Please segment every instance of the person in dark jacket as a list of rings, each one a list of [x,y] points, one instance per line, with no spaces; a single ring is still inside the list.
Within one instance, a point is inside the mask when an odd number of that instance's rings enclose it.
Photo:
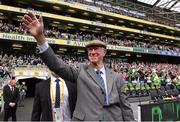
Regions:
[[[33,121],[50,121],[57,120],[59,118],[60,120],[67,121],[71,120],[72,115],[75,108],[77,93],[76,88],[76,84],[70,83],[72,82],[65,81],[55,74],[56,73],[51,72],[51,76],[47,81],[43,81],[37,84],[36,87],[34,102],[32,114],[31,119]],[[57,91],[55,90],[59,89],[57,87],[57,81],[58,79],[60,89]],[[57,98],[57,92],[60,92],[58,101],[56,100]],[[57,104],[59,100],[59,105],[57,108],[56,102]],[[58,113],[59,109],[61,111]]]
[[[18,88],[15,87],[16,83],[15,77],[12,78],[12,79],[8,81],[8,84],[4,86],[3,91],[3,98],[5,103],[4,104],[4,121],[8,121],[9,117],[12,117],[12,121],[16,121],[16,115],[17,105],[19,98],[19,92]]]

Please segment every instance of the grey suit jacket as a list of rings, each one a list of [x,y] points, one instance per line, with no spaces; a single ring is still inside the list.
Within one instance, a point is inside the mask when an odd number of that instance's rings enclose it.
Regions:
[[[49,68],[57,74],[64,79],[72,82],[77,83],[77,100],[75,110],[73,114],[73,119],[76,120],[96,121],[100,120],[113,121],[133,121],[134,119],[133,113],[130,105],[124,92],[123,91],[123,82],[122,82],[120,74],[114,72],[107,68],[105,68],[106,72],[107,88],[109,101],[109,105],[104,105],[104,96],[99,84],[98,78],[92,66],[86,64],[82,65],[81,64],[79,68],[76,68],[64,63],[62,60],[57,58],[51,48],[49,47],[44,53],[40,54],[40,55],[42,59]]]

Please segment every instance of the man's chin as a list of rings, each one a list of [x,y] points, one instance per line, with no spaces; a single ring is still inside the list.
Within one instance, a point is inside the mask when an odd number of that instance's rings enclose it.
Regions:
[[[97,66],[97,62],[91,62],[92,65]]]
[[[94,60],[90,60],[91,63],[96,63],[98,61]]]

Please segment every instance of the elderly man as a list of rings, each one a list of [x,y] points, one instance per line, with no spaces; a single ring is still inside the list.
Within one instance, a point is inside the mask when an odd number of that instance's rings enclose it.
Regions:
[[[43,33],[43,21],[42,17],[37,18],[31,11],[23,17],[23,24],[34,37],[37,41],[38,47],[38,52],[45,63],[49,68],[57,74],[64,79],[72,82],[77,84],[77,101],[74,113],[73,114],[73,120],[97,121],[133,121],[134,119],[133,113],[124,91],[123,86],[123,82],[121,78],[120,74],[114,72],[104,66],[103,60],[106,53],[106,48],[107,48],[106,44],[98,40],[95,40],[87,44],[86,47],[88,54],[89,64],[80,65],[79,69],[72,66],[65,64],[62,59],[56,57],[54,52],[45,40]]]

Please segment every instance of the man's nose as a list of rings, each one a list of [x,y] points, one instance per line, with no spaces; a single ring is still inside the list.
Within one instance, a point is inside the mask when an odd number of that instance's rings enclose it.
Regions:
[[[95,49],[92,49],[91,53],[95,53]]]

